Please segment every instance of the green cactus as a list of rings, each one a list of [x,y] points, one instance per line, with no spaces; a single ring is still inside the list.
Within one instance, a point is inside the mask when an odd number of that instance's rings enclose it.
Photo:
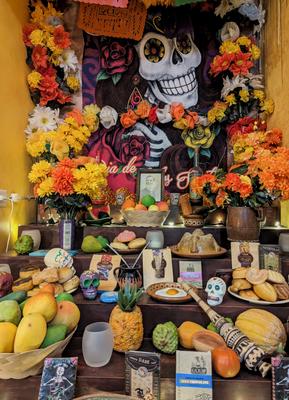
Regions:
[[[178,333],[177,328],[173,322],[170,321],[163,324],[158,324],[154,329],[152,337],[154,346],[159,350],[165,353],[170,354],[174,354],[176,351],[178,347]]]

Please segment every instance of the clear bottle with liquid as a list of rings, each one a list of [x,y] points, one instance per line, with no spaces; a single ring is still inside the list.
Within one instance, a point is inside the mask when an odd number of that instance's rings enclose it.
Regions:
[[[199,156],[200,148],[198,147],[194,149],[194,164],[192,169],[191,170],[189,178],[190,182],[190,200],[193,206],[194,205],[201,205],[202,203],[202,197],[198,195],[195,191],[192,190],[191,186],[191,182],[196,178],[202,175],[204,173],[203,172],[199,165]]]

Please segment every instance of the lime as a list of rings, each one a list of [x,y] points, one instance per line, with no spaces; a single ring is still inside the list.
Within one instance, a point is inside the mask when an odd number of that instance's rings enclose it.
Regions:
[[[153,196],[152,196],[148,194],[144,196],[143,196],[141,200],[141,202],[144,206],[149,207],[152,205],[153,205],[157,202],[156,201]]]

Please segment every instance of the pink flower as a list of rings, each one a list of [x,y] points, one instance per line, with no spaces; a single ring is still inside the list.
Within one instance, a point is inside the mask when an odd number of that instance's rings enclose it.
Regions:
[[[118,73],[122,73],[126,71],[133,60],[133,48],[128,44],[122,46],[118,41],[114,41],[102,47],[101,52],[102,53],[101,60],[101,68],[106,71],[107,75],[113,75]]]

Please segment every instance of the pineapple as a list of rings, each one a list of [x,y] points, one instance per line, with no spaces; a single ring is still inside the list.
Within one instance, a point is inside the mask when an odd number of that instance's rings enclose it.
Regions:
[[[114,350],[120,352],[125,352],[129,350],[138,350],[141,346],[143,338],[143,323],[141,309],[136,305],[143,293],[142,289],[138,289],[136,285],[133,285],[127,281],[123,288],[119,289],[118,303],[111,312],[109,323],[112,329],[114,337]]]

